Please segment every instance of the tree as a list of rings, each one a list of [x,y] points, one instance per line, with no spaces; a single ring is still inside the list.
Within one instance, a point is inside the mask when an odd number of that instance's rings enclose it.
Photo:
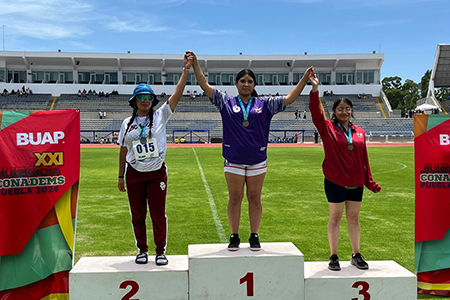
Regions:
[[[414,109],[416,106],[416,101],[420,99],[419,86],[419,85],[412,80],[408,79],[407,79],[403,85],[402,88],[403,93],[403,97],[402,108],[406,109],[406,110],[410,109]]]
[[[429,83],[431,76],[431,70],[427,70],[421,79],[420,86],[419,84],[420,90],[420,94],[421,98],[425,98],[427,95],[429,84]]]
[[[394,76],[396,77],[385,77],[382,81],[382,87],[384,92],[386,92],[386,90],[393,89],[401,89],[402,85],[402,78],[398,76]]]
[[[437,100],[440,101],[449,101],[448,98],[450,95],[450,88],[439,88],[441,89],[436,89],[435,94]]]
[[[402,90],[402,80],[400,77],[396,76],[394,77],[387,77],[382,80],[382,89],[389,101],[392,108],[393,109],[397,109],[399,106],[403,101],[404,96],[404,92]]]

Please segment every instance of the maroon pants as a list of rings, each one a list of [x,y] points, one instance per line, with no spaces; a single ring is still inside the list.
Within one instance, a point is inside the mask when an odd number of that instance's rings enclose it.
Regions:
[[[147,202],[149,207],[153,230],[154,240],[156,247],[156,254],[160,254],[165,253],[165,249],[167,240],[167,217],[165,213],[165,207],[167,188],[167,176],[164,162],[162,168],[156,171],[150,172],[138,172],[128,164],[126,175],[126,184],[132,218],[133,229],[138,249],[142,252],[148,252],[147,236],[146,229]]]

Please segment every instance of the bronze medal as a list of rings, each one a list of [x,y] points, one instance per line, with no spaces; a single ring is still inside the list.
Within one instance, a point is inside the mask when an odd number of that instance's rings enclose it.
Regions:
[[[348,144],[348,148],[347,146],[348,150],[352,151],[354,147],[353,144]]]
[[[243,122],[243,126],[246,127],[250,126],[249,125],[249,121],[248,120],[244,120]]]

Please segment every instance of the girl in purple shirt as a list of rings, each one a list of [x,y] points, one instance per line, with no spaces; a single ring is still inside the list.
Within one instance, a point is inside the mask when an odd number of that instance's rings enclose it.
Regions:
[[[195,55],[192,51],[188,51],[193,57],[193,66],[197,81],[205,93],[218,108],[222,117],[223,129],[223,142],[222,149],[225,160],[224,167],[225,176],[228,188],[229,200],[227,209],[231,235],[228,250],[233,251],[238,250],[240,242],[239,233],[239,226],[241,211],[241,206],[244,195],[244,189],[246,185],[246,193],[249,204],[249,214],[251,233],[249,240],[250,250],[257,251],[261,249],[258,233],[262,214],[261,193],[267,167],[266,161],[267,157],[267,147],[270,124],[273,115],[283,110],[288,105],[294,102],[306,85],[310,68],[306,71],[304,76],[287,96],[271,97],[258,97],[255,89],[256,79],[254,73],[250,69],[245,69],[236,74],[235,85],[238,91],[238,96],[230,96],[212,87],[206,79],[203,73]]]

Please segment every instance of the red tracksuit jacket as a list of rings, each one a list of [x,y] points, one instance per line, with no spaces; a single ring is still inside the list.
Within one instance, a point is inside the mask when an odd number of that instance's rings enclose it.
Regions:
[[[348,141],[342,130],[338,127],[336,123],[325,119],[319,103],[319,93],[310,91],[310,103],[309,105],[313,121],[322,139],[325,154],[325,158],[322,167],[325,178],[334,183],[344,187],[361,187],[365,186],[372,191],[377,191],[382,188],[372,179],[367,152],[365,137],[365,133],[362,128],[351,123],[348,124],[352,131],[352,138],[354,147],[352,151],[348,150]]]

